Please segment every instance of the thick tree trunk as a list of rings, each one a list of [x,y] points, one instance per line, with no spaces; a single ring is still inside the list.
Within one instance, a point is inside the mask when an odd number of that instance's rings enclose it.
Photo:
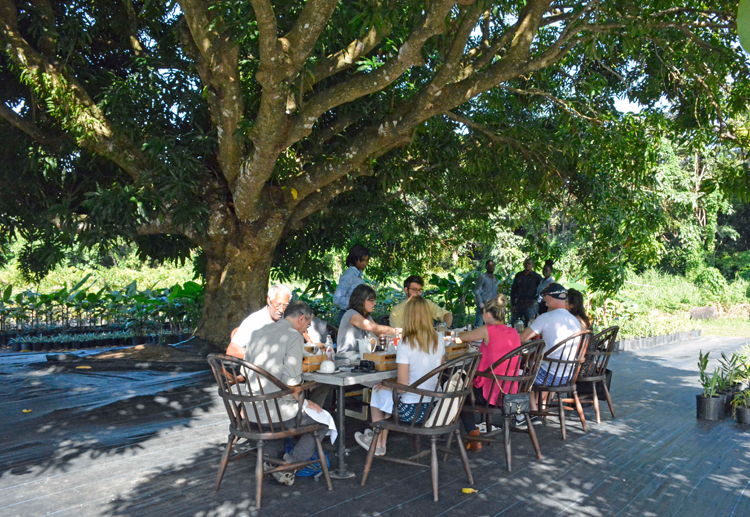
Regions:
[[[224,233],[212,241],[210,246],[203,249],[207,260],[205,284],[205,300],[201,322],[196,333],[199,338],[224,348],[228,345],[232,330],[236,328],[246,316],[265,305],[271,265],[276,247],[280,239],[283,226],[277,217],[273,217],[259,228],[246,229],[243,238],[230,243]]]

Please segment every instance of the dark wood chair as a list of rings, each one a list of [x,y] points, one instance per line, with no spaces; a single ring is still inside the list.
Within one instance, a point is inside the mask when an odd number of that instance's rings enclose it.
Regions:
[[[297,386],[289,387],[258,366],[236,358],[220,354],[211,354],[207,358],[219,387],[218,391],[225,405],[230,421],[228,442],[220,464],[215,490],[218,491],[229,461],[241,458],[251,453],[256,453],[256,508],[261,508],[262,483],[264,475],[282,471],[293,471],[319,462],[329,490],[333,490],[321,442],[316,432],[327,429],[326,425],[319,424],[300,426],[302,416],[305,391],[317,385],[314,381]],[[263,455],[264,442],[268,440],[282,440],[288,437],[299,436],[313,432],[319,459],[289,464],[281,460]],[[280,418],[279,398],[293,394],[299,394],[296,427],[288,427]],[[232,446],[240,437],[257,442],[253,449],[232,456]],[[264,471],[264,461],[275,466],[272,470]],[[261,414],[270,416],[269,422],[261,424]],[[265,378],[266,389],[258,382],[252,382],[258,378]],[[269,386],[275,387],[277,391],[270,391]],[[250,420],[247,415],[254,415],[254,419]]]
[[[528,412],[522,413],[526,419],[527,429],[523,430],[511,425],[511,413],[506,414],[503,409],[503,394],[525,394],[530,397],[531,390],[544,354],[545,342],[540,339],[527,342],[499,359],[484,371],[477,372],[476,377],[482,377],[492,381],[491,391],[484,404],[478,404],[473,391],[463,408],[463,412],[478,413],[482,415],[488,432],[477,436],[464,436],[464,441],[496,442],[503,441],[505,451],[507,470],[511,472],[511,432],[528,433],[538,458],[542,460],[542,456],[534,428],[531,422]],[[503,417],[503,428],[491,432],[492,416]],[[496,398],[495,404],[489,403]]]
[[[613,326],[602,331],[592,337],[590,341],[577,383],[591,383],[591,394],[580,397],[581,405],[593,404],[595,411],[597,424],[601,423],[597,383],[601,383],[601,385],[613,419],[615,414],[611,397],[606,381],[606,374],[609,360],[614,352],[619,326]]]
[[[378,437],[385,430],[413,435],[415,440],[416,453],[408,458],[396,458],[385,455],[376,459],[402,464],[423,467],[428,466],[416,461],[429,454],[431,458],[430,463],[434,501],[438,501],[438,460],[437,451],[448,452],[448,448],[437,447],[437,439],[453,433],[456,437],[456,441],[469,484],[474,484],[466,450],[462,445],[458,423],[458,417],[465,399],[471,392],[473,381],[481,355],[476,351],[450,361],[433,370],[410,385],[403,385],[389,379],[382,382],[383,386],[391,388],[394,400],[394,411],[390,418],[373,423],[374,433],[372,443],[368,452],[361,486],[365,485],[373,461]],[[398,413],[398,393],[408,393],[420,395],[419,404],[427,404],[430,408],[423,424],[417,423],[420,411],[416,411],[411,421],[400,421]],[[417,387],[432,378],[437,378],[441,391],[424,390]],[[431,441],[431,449],[420,452],[418,440],[420,436],[429,436]]]
[[[590,331],[586,330],[574,334],[554,346],[545,353],[539,369],[546,372],[540,384],[535,384],[531,390],[537,395],[537,404],[538,410],[530,412],[530,414],[547,418],[553,414],[549,409],[551,400],[547,400],[548,407],[543,410],[543,392],[549,392],[551,397],[557,396],[557,406],[561,429],[562,439],[566,440],[565,412],[575,409],[565,404],[574,404],[584,431],[587,432],[585,417],[577,392],[576,382],[585,356],[590,337]],[[563,398],[564,393],[573,397]]]

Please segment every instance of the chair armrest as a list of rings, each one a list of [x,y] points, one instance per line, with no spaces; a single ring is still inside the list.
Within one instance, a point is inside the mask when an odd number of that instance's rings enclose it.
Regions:
[[[453,394],[451,393],[446,393],[427,390],[412,387],[408,385],[404,385],[396,382],[390,379],[386,379],[381,382],[382,386],[388,387],[395,391],[406,392],[424,396],[428,397],[443,398]]]
[[[289,388],[293,394],[302,392],[317,387],[318,383],[314,381],[309,381],[302,384],[294,386],[289,386]]]

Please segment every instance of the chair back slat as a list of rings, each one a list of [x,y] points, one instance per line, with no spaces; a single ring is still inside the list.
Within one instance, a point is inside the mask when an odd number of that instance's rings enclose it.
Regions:
[[[478,372],[475,376],[485,378],[491,381],[489,392],[484,405],[488,408],[502,406],[503,394],[529,393],[532,388],[535,379],[544,353],[545,342],[541,340],[533,340],[525,343],[504,355],[483,371]],[[476,406],[476,401],[472,396],[472,405]]]
[[[279,402],[284,397],[292,394],[292,390],[272,375],[258,366],[237,358],[220,354],[210,354],[207,359],[217,382],[219,394],[223,401],[233,429],[253,433],[273,433],[286,430]],[[268,387],[277,387],[277,391],[269,391]],[[248,416],[252,414],[255,418],[251,420]]]
[[[619,330],[619,326],[612,326],[600,332],[592,337],[586,353],[585,362],[579,377],[600,377],[605,375],[608,365],[609,360],[614,352],[617,336]]]
[[[587,330],[576,333],[558,343],[544,354],[542,361],[542,367],[546,373],[542,382],[543,385],[551,384],[553,387],[562,386],[571,386],[575,383],[584,360],[590,337],[590,331]]]
[[[435,428],[455,425],[465,399],[471,392],[471,388],[481,355],[477,352],[473,352],[444,363],[410,385],[408,391],[414,392],[419,390],[420,398],[418,403],[427,405],[428,410],[424,423],[425,427]],[[435,391],[420,390],[419,386],[431,378],[437,379],[437,386]],[[408,423],[413,427],[420,422],[417,422],[421,406],[417,406],[416,412]],[[398,411],[394,410],[396,416]]]

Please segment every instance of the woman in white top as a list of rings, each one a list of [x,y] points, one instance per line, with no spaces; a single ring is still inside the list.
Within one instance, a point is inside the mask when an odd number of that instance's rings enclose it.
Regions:
[[[414,296],[406,304],[404,314],[403,338],[397,348],[396,362],[398,366],[397,383],[410,385],[443,363],[445,351],[444,341],[439,338],[433,327],[433,321],[427,301],[422,297]],[[411,422],[416,413],[416,423],[421,423],[426,419],[429,408],[429,400],[419,404],[420,395],[409,393],[403,393],[398,404],[399,419]],[[375,384],[370,404],[373,422],[385,419],[393,412],[393,397],[391,391],[380,384]],[[355,432],[355,439],[364,448],[369,450],[374,432],[368,428],[364,433]],[[387,430],[380,433],[375,454],[382,457],[386,451]],[[433,391],[437,388],[437,378],[433,378],[418,387],[422,389]]]
[[[363,338],[379,336],[385,334],[395,334],[398,329],[375,323],[370,316],[376,305],[376,291],[371,287],[362,283],[355,288],[349,300],[349,306],[341,320],[337,340],[337,354],[359,352],[357,340]]]

